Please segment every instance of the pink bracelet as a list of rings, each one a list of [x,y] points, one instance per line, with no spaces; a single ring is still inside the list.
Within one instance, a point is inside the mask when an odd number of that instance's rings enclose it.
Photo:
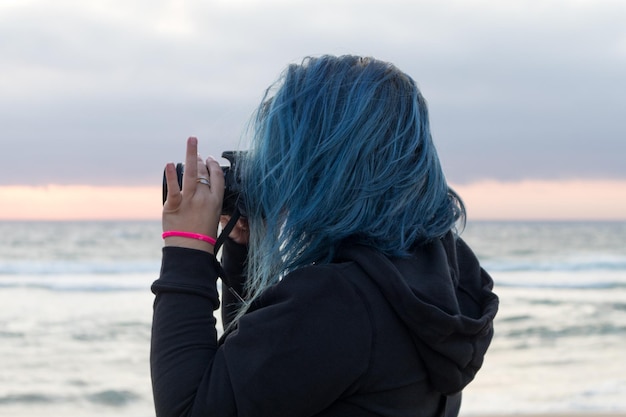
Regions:
[[[162,238],[164,239],[168,237],[181,237],[186,238],[197,239],[208,243],[214,246],[216,243],[216,239],[212,237],[205,235],[196,233],[180,231],[167,231],[162,233]]]

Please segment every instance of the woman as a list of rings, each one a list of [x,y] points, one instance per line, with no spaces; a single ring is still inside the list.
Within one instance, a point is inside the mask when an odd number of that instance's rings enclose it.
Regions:
[[[492,281],[469,248],[455,233],[455,224],[465,218],[462,203],[446,184],[430,134],[426,104],[413,80],[390,64],[369,58],[322,56],[289,66],[276,86],[268,90],[255,119],[251,149],[241,163],[241,183],[247,222],[240,222],[223,248],[223,270],[213,254],[224,190],[223,171],[212,157],[204,163],[197,155],[197,139],[189,138],[182,192],[178,188],[173,164],[165,167],[169,191],[163,212],[165,247],[160,278],[151,286],[155,295],[151,364],[155,403],[158,416],[430,416],[457,415],[461,390],[475,377],[490,342],[498,301],[492,290]],[[245,289],[234,288],[246,300],[235,305],[235,318],[219,342],[212,312],[219,307],[216,279],[221,273],[226,281],[245,276]],[[225,290],[227,310],[237,298]]]

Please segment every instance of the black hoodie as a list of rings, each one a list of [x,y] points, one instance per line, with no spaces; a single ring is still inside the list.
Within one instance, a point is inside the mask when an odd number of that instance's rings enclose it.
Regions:
[[[164,248],[161,276],[152,286],[155,295],[151,363],[155,404],[158,416],[387,416],[439,416],[473,378],[480,367],[493,334],[493,321],[499,301],[492,291],[492,281],[463,241],[449,233],[445,238],[417,248],[410,258],[390,260],[371,248],[348,244],[339,249],[335,263],[302,268],[289,274],[279,283],[265,291],[238,324],[238,328],[218,343],[212,310],[219,307],[215,282],[219,268],[213,256],[203,252],[179,248]]]

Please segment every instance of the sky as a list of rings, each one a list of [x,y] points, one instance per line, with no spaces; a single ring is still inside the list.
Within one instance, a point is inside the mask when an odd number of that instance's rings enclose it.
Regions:
[[[158,219],[160,215],[162,170],[166,162],[183,160],[186,137],[198,136],[201,154],[218,156],[225,150],[245,147],[244,128],[266,89],[289,63],[298,63],[307,55],[358,54],[390,61],[416,80],[429,105],[432,133],[448,180],[466,202],[469,219],[626,219],[626,24],[626,2],[619,0],[377,0],[262,0],[1,0],[0,9],[0,219]]]

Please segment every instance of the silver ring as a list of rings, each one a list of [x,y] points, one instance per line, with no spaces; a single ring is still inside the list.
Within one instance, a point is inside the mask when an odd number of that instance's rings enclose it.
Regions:
[[[209,179],[205,177],[201,177],[197,179],[196,182],[199,183],[206,185],[210,187],[211,185]]]

